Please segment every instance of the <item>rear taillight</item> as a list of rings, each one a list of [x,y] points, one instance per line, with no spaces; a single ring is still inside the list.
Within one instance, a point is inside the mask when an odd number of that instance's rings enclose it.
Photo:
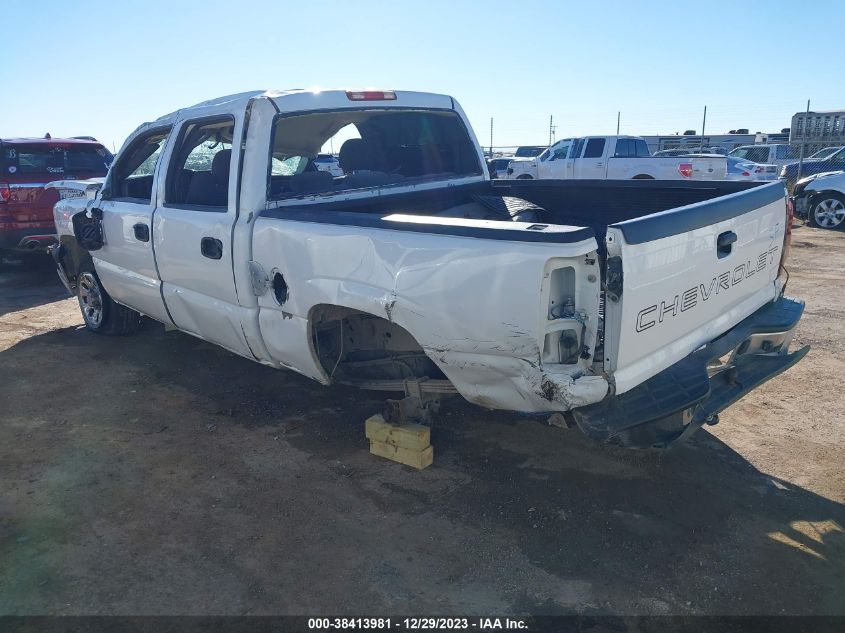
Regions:
[[[678,166],[678,170],[680,174],[684,177],[688,178],[692,177],[693,173],[693,167],[692,163],[680,163]]]
[[[784,244],[780,261],[779,269],[785,271],[785,263],[791,250],[792,234],[792,227],[794,219],[794,213],[795,209],[794,202],[794,198],[788,196],[786,203],[786,220]]]
[[[747,177],[751,175],[748,171],[743,171],[741,175],[745,177]]]
[[[392,100],[396,100],[396,94],[392,91],[346,91],[347,98],[352,101],[371,101]]]
[[[0,183],[0,203],[5,203],[9,201],[11,197],[11,191],[10,187],[8,183]]]

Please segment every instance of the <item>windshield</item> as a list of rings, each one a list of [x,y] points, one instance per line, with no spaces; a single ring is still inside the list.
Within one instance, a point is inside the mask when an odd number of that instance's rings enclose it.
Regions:
[[[272,146],[272,158],[268,186],[268,199],[278,199],[318,194],[325,195],[358,189],[395,186],[423,181],[478,175],[482,174],[475,147],[460,117],[453,111],[390,109],[348,110],[278,117],[274,126]],[[316,162],[324,151],[324,147],[339,148],[338,163],[344,174],[335,176],[330,172],[317,169]]]
[[[830,158],[844,148],[841,147],[830,147],[819,150],[813,154],[808,157],[814,159],[826,159]]]
[[[4,174],[14,174],[23,175],[28,174],[50,176],[71,176],[83,174],[89,177],[106,174],[113,155],[102,146],[97,144],[59,144],[45,143],[19,144],[4,145],[2,155],[3,163],[2,170]]]
[[[525,158],[538,156],[546,148],[539,146],[524,146],[517,149],[515,153],[515,157]]]

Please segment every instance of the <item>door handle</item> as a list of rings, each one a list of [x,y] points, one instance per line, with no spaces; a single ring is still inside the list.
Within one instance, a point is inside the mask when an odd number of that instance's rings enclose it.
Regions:
[[[223,246],[221,240],[210,237],[203,237],[201,241],[201,252],[203,256],[212,259],[218,260],[222,258],[223,250]]]
[[[142,242],[149,242],[150,237],[149,226],[143,223],[138,223],[133,226],[134,235],[136,239]]]
[[[737,240],[737,236],[735,232],[731,231],[728,231],[721,234],[717,237],[717,253],[719,258],[727,257],[732,251],[732,246]]]

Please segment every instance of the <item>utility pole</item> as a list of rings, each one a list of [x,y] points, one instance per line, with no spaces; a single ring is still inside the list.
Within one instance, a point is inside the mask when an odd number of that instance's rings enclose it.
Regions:
[[[550,115],[549,132],[549,146],[551,146],[552,145],[554,141],[555,127],[553,123],[553,115]]]
[[[804,123],[802,127],[803,130],[800,151],[798,170],[796,180],[796,182],[801,179],[801,174],[803,166],[805,149],[805,140],[807,136],[809,123],[810,101],[808,98]]]
[[[618,136],[620,133],[620,131],[621,111],[618,111],[617,116],[617,122],[616,135]]]
[[[490,120],[490,141],[489,156],[492,161],[493,155],[493,117],[491,117]]]
[[[702,130],[700,147],[700,151],[703,151],[704,137],[706,122],[707,107],[705,104],[704,109],[703,119],[702,126]]]

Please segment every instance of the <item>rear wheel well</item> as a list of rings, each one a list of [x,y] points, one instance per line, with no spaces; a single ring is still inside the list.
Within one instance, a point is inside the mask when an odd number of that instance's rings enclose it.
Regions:
[[[367,312],[336,305],[320,304],[312,308],[309,320],[310,337],[314,355],[331,381],[371,389],[402,390],[403,381],[419,379],[445,380],[445,376],[408,331],[390,320]]]
[[[650,175],[646,174],[639,174],[635,176],[631,179],[649,179],[654,180],[654,177]]]

